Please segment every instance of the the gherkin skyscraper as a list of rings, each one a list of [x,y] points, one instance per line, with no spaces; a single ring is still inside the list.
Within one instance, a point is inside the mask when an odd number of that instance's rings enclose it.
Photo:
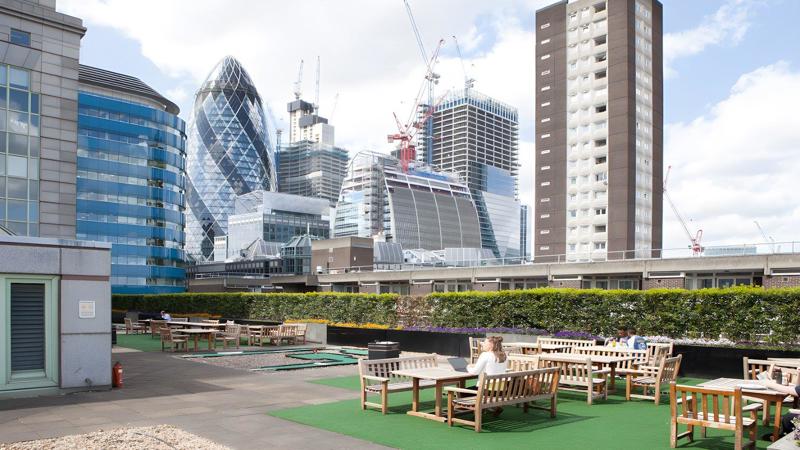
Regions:
[[[227,56],[215,66],[197,92],[188,131],[187,152],[187,172],[188,176],[187,201],[189,209],[186,228],[186,253],[198,261],[214,260],[214,237],[227,235],[228,216],[234,212],[235,197],[256,190],[276,190],[276,180],[274,150],[262,101],[249,75],[235,58]]]

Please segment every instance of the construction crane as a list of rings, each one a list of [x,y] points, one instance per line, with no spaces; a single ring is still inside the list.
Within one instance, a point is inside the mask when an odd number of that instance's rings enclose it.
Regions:
[[[424,126],[425,132],[424,146],[425,152],[425,163],[431,164],[433,140],[433,118],[432,120],[435,85],[439,82],[440,75],[433,71],[433,66],[435,63],[435,58],[429,58],[425,46],[408,0],[404,0],[405,7],[423,62],[426,66],[427,96],[427,103],[424,107],[424,110],[420,111],[422,116],[427,116]],[[438,46],[440,48],[444,40],[440,40]],[[417,102],[418,107],[423,107],[421,103]],[[434,53],[438,55],[438,48]]]
[[[463,56],[459,44],[455,35],[452,36],[454,41],[461,65],[465,80],[464,84],[465,94],[470,88],[474,87],[475,79],[469,77],[465,66]]]
[[[402,123],[395,113],[394,115],[395,121],[398,129],[397,133],[388,135],[387,139],[389,143],[399,142],[400,146],[400,160],[403,171],[407,173],[410,161],[416,159],[416,147],[410,142],[420,130],[427,126],[429,120],[433,114],[436,107],[444,98],[444,95],[434,104],[430,101],[428,108],[421,114],[417,114],[420,108],[428,79],[427,75],[419,89],[410,114],[407,120]],[[430,62],[426,62],[427,69],[426,73],[431,73],[436,64],[441,47],[444,45],[444,39],[440,40],[431,57]]]
[[[775,241],[772,237],[767,235],[757,220],[754,220],[754,223],[758,229],[763,238],[765,243],[770,243],[771,251],[771,253],[776,253],[775,242]]]
[[[680,213],[671,198],[668,192],[667,187],[668,178],[671,171],[672,166],[668,166],[667,172],[664,179],[663,189],[663,193],[673,211],[683,228],[687,236],[691,243],[691,248],[693,256],[698,256],[702,254],[703,248],[700,243],[703,235],[703,230],[699,228],[696,232],[694,237],[689,229],[686,221]]]
[[[333,118],[336,111],[337,105],[338,105],[339,93],[337,92],[333,100],[333,105],[330,113],[328,118],[331,123],[333,122]]]
[[[321,65],[319,56],[317,56],[316,77],[315,89],[314,112],[315,116],[319,114],[319,106],[320,84],[320,65]]]
[[[297,79],[294,84],[294,93],[295,99],[300,99],[302,94],[302,84],[303,70],[304,62],[301,58],[298,74]]]

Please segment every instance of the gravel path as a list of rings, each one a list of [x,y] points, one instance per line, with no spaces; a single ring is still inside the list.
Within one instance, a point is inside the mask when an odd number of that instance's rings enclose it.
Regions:
[[[273,354],[260,354],[250,355],[228,356],[197,358],[190,358],[189,360],[195,362],[201,362],[212,365],[231,368],[242,369],[251,369],[266,366],[301,363],[305,361],[294,358],[289,358],[280,352]]]
[[[51,439],[47,439],[6,444],[0,444],[0,450],[48,450],[52,449],[99,450],[209,450],[229,450],[229,448],[168,425],[160,425],[153,427],[121,428],[80,435],[74,435]]]

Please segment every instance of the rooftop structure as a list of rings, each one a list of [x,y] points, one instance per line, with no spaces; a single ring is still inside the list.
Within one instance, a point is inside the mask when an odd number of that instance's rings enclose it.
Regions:
[[[304,140],[282,146],[277,154],[278,164],[278,187],[280,192],[308,197],[313,197],[328,200],[332,207],[336,204],[347,167],[349,155],[345,149],[326,144]]]

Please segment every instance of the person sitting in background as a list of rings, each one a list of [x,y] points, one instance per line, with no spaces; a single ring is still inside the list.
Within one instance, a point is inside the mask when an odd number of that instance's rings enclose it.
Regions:
[[[161,319],[163,320],[170,321],[171,319],[171,318],[170,314],[165,311],[162,310],[160,314],[161,314]]]
[[[638,350],[646,350],[647,344],[644,338],[637,335],[636,328],[630,327],[627,331],[628,337],[626,343],[628,348]]]
[[[764,379],[760,379],[754,380],[767,388],[796,398],[800,398],[800,385],[790,386],[783,385],[771,379],[768,378]],[[794,418],[800,417],[800,413],[790,412],[782,416],[781,423],[781,434],[782,436],[790,433],[794,431],[794,426],[792,422]]]
[[[467,366],[467,370],[470,374],[479,375],[484,372],[488,375],[496,375],[506,373],[508,364],[506,354],[502,348],[503,337],[499,336],[492,336],[487,338],[483,341],[482,348],[482,352],[475,364]]]
[[[617,330],[617,335],[614,337],[609,339],[608,344],[615,346],[626,346],[627,344],[628,335],[627,331],[627,327],[623,326],[619,326]]]

